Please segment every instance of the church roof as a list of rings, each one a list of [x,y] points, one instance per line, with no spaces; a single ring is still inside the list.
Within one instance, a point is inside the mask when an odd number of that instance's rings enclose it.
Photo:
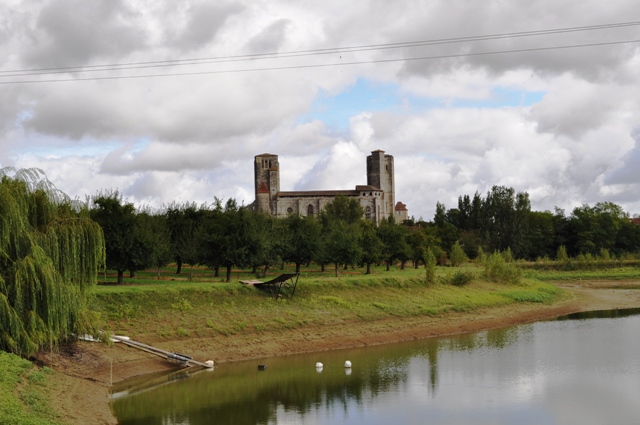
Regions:
[[[334,197],[339,195],[348,196],[359,196],[359,192],[355,190],[316,190],[312,191],[284,191],[278,192],[278,197]]]

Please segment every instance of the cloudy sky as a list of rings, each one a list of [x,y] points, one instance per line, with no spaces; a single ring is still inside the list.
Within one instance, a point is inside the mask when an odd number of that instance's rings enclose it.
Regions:
[[[572,207],[604,201],[616,202],[632,214],[640,213],[640,3],[636,0],[482,0],[432,0],[410,1],[358,0],[237,0],[161,2],[149,0],[4,0],[0,6],[0,167],[41,167],[58,188],[80,200],[103,189],[117,189],[137,205],[160,206],[174,201],[211,202],[216,197],[250,204],[253,200],[253,156],[267,152],[280,155],[281,190],[348,189],[366,182],[366,155],[379,148],[394,156],[396,169],[396,199],[406,203],[412,216],[432,219],[437,200],[452,208],[461,194],[485,193],[495,184],[529,192],[534,210]]]

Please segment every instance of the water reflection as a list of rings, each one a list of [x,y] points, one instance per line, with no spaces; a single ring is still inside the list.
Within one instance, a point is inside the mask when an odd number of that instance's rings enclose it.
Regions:
[[[609,403],[618,407],[608,414],[620,420],[607,423],[634,423],[624,421],[640,393],[640,367],[633,355],[640,349],[637,336],[640,320],[619,310],[615,315],[619,322],[591,321],[585,326],[583,317],[572,316],[555,322],[545,322],[460,336],[367,348],[270,359],[218,366],[213,372],[206,373],[183,370],[172,374],[151,376],[144,383],[129,381],[115,387],[112,405],[120,424],[244,424],[309,423],[330,424],[425,423],[441,424],[458,423],[515,423],[519,424],[590,423],[599,415],[580,417],[581,423],[567,416],[565,405],[585,409],[594,404],[607,411],[602,393],[628,395]],[[353,368],[344,369],[345,359],[352,360]],[[265,371],[258,371],[260,362],[269,365]],[[317,361],[324,363],[319,374],[315,367]]]

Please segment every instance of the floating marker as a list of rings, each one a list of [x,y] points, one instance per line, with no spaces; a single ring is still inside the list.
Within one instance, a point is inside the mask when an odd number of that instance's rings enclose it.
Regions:
[[[316,363],[316,368],[323,368],[323,363],[319,362]]]
[[[344,367],[347,368],[351,368],[352,366],[352,365],[351,361],[347,360],[348,361],[345,361]]]

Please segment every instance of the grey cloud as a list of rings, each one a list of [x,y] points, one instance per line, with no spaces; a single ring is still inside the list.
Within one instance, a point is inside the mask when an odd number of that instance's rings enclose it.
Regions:
[[[92,137],[100,139],[123,138],[129,140],[141,137],[181,144],[193,142],[211,143],[236,137],[269,134],[310,103],[313,91],[307,89],[303,81],[292,82],[285,76],[278,76],[265,85],[260,77],[238,78],[233,75],[218,78],[200,77],[188,77],[165,80],[169,84],[157,85],[155,80],[115,82],[82,82],[51,86],[30,96],[28,117],[22,124],[26,129],[40,133],[74,139]],[[274,102],[275,95],[287,101]]]
[[[90,2],[82,0],[51,0],[41,8],[35,20],[35,24],[29,35],[32,44],[30,49],[25,52],[25,61],[29,66],[46,67],[75,66],[88,64],[94,59],[108,59],[119,58],[146,46],[144,28],[139,27],[136,14],[124,0],[99,0]]]
[[[562,87],[553,94],[546,95],[541,102],[533,106],[531,113],[531,118],[538,123],[538,131],[551,133],[566,136],[576,140],[593,130],[599,128],[613,116],[629,108],[625,101],[627,89],[623,87],[577,84],[572,86]]]
[[[624,157],[622,166],[614,170],[608,174],[605,180],[605,184],[615,185],[628,184],[637,185],[640,190],[640,128],[635,130],[633,135],[635,142],[634,148]]]
[[[230,17],[243,11],[244,7],[236,3],[226,2],[202,2],[194,5],[184,4],[187,9],[183,12],[186,16],[184,25],[172,34],[166,34],[168,44],[183,51],[189,51],[196,50],[211,42],[219,31]]]
[[[22,123],[25,129],[43,134],[79,140],[85,137],[106,138],[130,134],[131,129],[131,118],[127,113],[127,107],[118,108],[113,106],[118,97],[113,93],[106,93],[102,95],[92,86],[85,86],[83,91],[77,86],[67,90],[57,87],[48,92],[32,104],[27,117]]]
[[[133,196],[137,199],[160,198],[165,191],[166,187],[161,180],[157,178],[155,174],[151,173],[145,173],[134,181],[131,185],[127,187],[124,194],[127,196]]]
[[[110,152],[103,160],[100,171],[107,174],[122,175],[142,171],[171,171],[194,170],[206,170],[220,165],[224,157],[218,154],[224,147],[216,145],[199,145],[195,144],[177,145],[166,143],[153,142],[139,152],[129,146],[125,146],[120,149]]]
[[[418,11],[408,18],[411,22],[389,35],[397,41],[439,39],[453,37],[482,35],[583,26],[596,24],[625,22],[636,16],[640,10],[637,2],[629,0],[618,2],[612,8],[602,8],[600,3],[593,0],[581,3],[581,13],[577,16],[574,2],[570,8],[558,1],[552,8],[547,0],[507,3],[499,1],[470,2],[462,0],[431,2],[430,10]],[[607,81],[616,75],[610,72],[635,54],[634,44],[606,46],[479,56],[467,56],[461,58],[406,62],[399,75],[403,77],[420,75],[426,77],[466,66],[485,69],[493,75],[519,68],[532,69],[541,74],[556,75],[568,72],[591,81]],[[637,27],[604,30],[466,43],[447,44],[428,48],[414,48],[403,53],[407,56],[432,56],[452,54],[474,54],[490,51],[504,51],[566,45],[628,40],[637,38]]]
[[[287,28],[290,24],[290,20],[286,19],[279,19],[268,26],[261,31],[250,40],[248,44],[248,51],[255,53],[268,53],[277,52],[284,41],[286,37]]]

